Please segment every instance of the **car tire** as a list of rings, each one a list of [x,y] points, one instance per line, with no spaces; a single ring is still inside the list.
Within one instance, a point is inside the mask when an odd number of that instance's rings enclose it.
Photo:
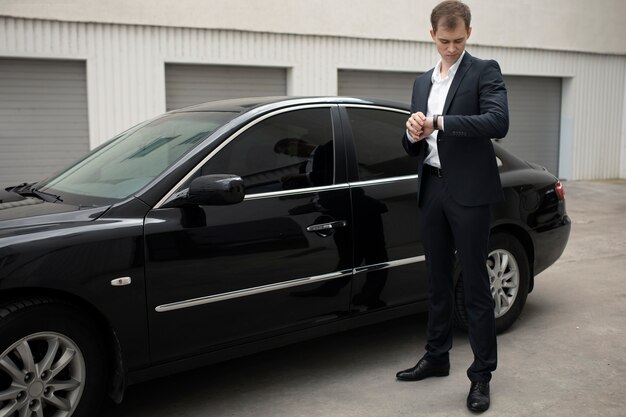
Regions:
[[[490,237],[487,264],[492,295],[494,299],[494,313],[496,317],[496,332],[501,333],[508,329],[518,318],[521,313],[527,298],[530,279],[530,268],[527,254],[521,243],[514,237],[508,233],[497,232]],[[457,266],[456,271],[455,304],[455,320],[458,326],[465,330],[468,330],[468,321],[465,307],[462,269]]]
[[[103,339],[85,312],[60,300],[36,297],[7,303],[0,305],[0,415],[28,415],[64,417],[92,417],[96,415],[104,397],[107,377],[107,372]]]

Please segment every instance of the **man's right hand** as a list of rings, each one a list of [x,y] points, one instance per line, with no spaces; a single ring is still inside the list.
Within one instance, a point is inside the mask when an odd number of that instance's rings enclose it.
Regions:
[[[414,141],[418,141],[422,140],[432,134],[433,130],[432,122],[427,124],[427,119],[425,115],[421,112],[416,112],[411,115],[408,119],[406,123],[407,130],[409,134],[410,134]]]

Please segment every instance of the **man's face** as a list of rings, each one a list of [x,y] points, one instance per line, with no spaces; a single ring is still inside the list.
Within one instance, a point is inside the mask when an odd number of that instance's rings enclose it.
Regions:
[[[442,59],[449,67],[456,62],[464,51],[466,43],[470,36],[471,32],[471,27],[466,29],[465,21],[458,19],[456,27],[452,29],[445,27],[440,23],[436,31],[430,30],[431,36]]]

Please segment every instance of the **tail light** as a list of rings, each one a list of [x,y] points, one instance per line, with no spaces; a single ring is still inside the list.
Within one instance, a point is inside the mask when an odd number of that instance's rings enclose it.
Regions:
[[[565,193],[564,188],[561,182],[560,181],[556,181],[558,182],[555,185],[555,192],[559,200],[559,201],[563,201],[565,198]]]

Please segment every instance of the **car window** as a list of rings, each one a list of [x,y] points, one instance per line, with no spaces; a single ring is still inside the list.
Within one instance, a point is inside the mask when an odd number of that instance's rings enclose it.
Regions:
[[[401,139],[405,132],[405,125],[408,114],[398,112],[363,108],[346,108],[353,134],[358,166],[359,181],[363,181],[410,175],[415,175],[417,171],[417,163],[405,151],[401,144]]]
[[[201,168],[199,175],[216,174],[234,174],[242,177],[248,194],[330,185],[334,182],[334,148],[332,120],[329,108],[313,108],[282,113],[264,120],[248,129],[223,148]]]
[[[238,115],[234,112],[192,112],[167,114],[151,120],[132,128],[91,152],[75,164],[41,184],[41,191],[61,195],[65,201],[67,196],[76,196],[81,204],[87,204],[92,200],[117,200],[125,198],[139,190],[163,172],[182,156],[198,145],[218,128]]]

